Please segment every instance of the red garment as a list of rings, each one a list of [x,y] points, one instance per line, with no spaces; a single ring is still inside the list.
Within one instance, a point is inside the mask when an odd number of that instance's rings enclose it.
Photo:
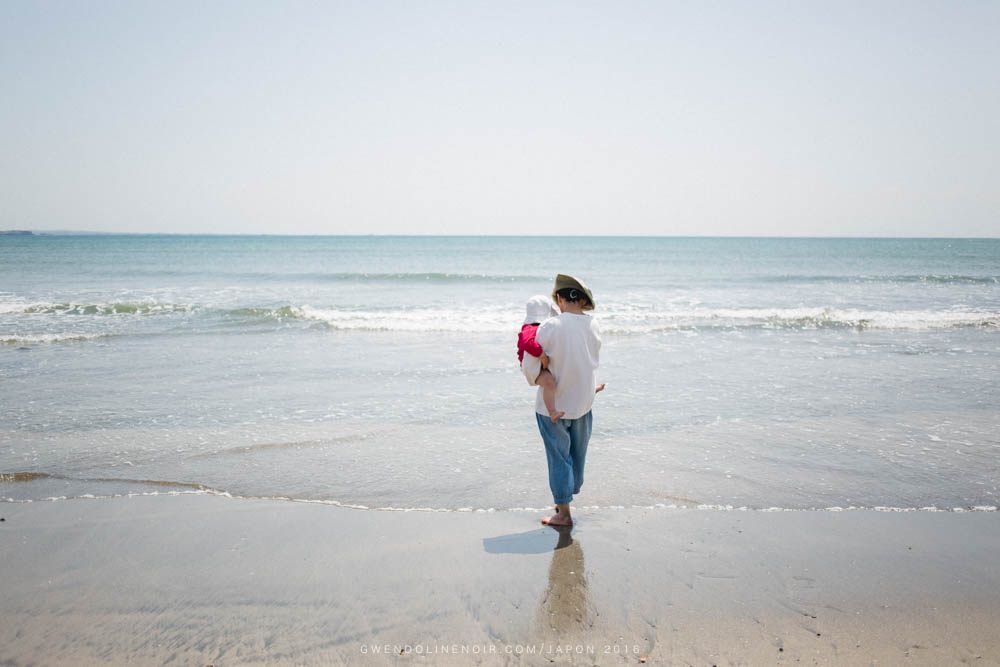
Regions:
[[[535,336],[539,325],[533,324],[525,324],[522,328],[519,334],[518,341],[518,356],[519,362],[523,361],[523,356],[525,351],[535,357],[540,357],[543,353],[542,347],[535,341]]]

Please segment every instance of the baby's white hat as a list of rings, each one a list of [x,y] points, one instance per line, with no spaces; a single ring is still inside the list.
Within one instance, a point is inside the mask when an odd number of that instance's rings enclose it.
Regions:
[[[558,316],[559,312],[558,308],[550,297],[545,295],[532,296],[527,302],[526,307],[526,317],[523,324],[539,323],[551,317]]]

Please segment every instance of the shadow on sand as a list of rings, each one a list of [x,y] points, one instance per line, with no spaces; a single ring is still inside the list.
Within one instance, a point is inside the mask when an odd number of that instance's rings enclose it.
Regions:
[[[587,631],[593,623],[595,613],[589,594],[582,547],[572,536],[573,528],[549,526],[536,530],[484,539],[483,544],[486,552],[496,554],[538,554],[552,552],[548,575],[548,584],[538,607],[536,626],[541,635],[557,639]]]

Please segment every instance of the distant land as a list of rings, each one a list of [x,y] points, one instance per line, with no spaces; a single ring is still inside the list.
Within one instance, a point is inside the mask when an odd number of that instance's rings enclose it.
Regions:
[[[26,230],[0,230],[0,235],[34,235],[34,232]]]

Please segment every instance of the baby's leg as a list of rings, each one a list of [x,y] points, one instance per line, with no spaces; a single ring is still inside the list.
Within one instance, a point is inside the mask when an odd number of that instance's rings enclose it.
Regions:
[[[561,419],[565,412],[556,412],[555,399],[556,383],[553,375],[547,369],[543,369],[538,376],[535,383],[543,388],[543,401],[550,417],[551,421],[554,423]]]

